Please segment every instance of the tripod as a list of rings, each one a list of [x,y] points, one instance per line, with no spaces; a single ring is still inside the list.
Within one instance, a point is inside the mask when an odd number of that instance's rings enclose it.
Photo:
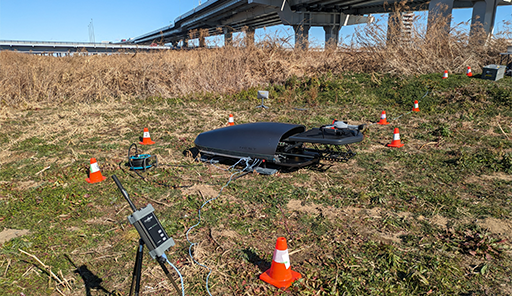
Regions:
[[[112,175],[112,178],[115,182],[118,188],[127,201],[134,212],[134,213],[127,218],[133,226],[134,225],[140,235],[139,244],[136,256],[132,277],[132,282],[129,295],[132,296],[135,291],[135,296],[139,296],[140,288],[143,254],[144,245],[146,245],[150,251],[150,255],[157,260],[165,274],[171,282],[179,295],[181,292],[173,278],[171,276],[165,264],[166,263],[165,252],[169,247],[174,246],[174,241],[169,237],[167,235],[161,224],[153,213],[154,209],[149,203],[145,208],[138,210],[121,184],[116,175]]]
[[[135,292],[134,296],[139,296],[140,289],[141,277],[143,253],[144,245],[145,245],[144,241],[141,237],[139,240],[139,244],[136,256],[135,263],[132,276],[132,282],[129,294],[131,296],[133,292]],[[171,282],[174,287],[179,295],[181,295],[181,291],[172,277],[169,272],[169,271],[165,265],[166,260],[162,257],[158,257],[157,260],[165,274]]]

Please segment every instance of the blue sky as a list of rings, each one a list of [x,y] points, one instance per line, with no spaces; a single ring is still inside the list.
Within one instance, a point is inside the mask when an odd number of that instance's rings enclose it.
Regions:
[[[30,0],[19,1],[13,0],[0,0],[0,40],[56,41],[89,42],[89,25],[93,22],[95,42],[108,41],[116,41],[138,36],[168,25],[178,16],[198,6],[199,0],[128,0],[120,1],[116,0],[62,1],[52,1]],[[512,6],[498,7],[498,13],[494,30],[504,28],[503,21],[512,21]],[[278,26],[255,31],[257,36],[267,33],[273,34],[276,30],[281,36],[290,36],[294,33],[290,27]],[[457,9],[452,12],[454,17],[453,24],[471,20],[471,9]],[[324,29],[315,27],[310,30],[310,41],[319,44],[324,42]],[[349,41],[356,26],[350,26],[342,28],[340,35],[345,41]],[[384,20],[386,16],[376,16]]]

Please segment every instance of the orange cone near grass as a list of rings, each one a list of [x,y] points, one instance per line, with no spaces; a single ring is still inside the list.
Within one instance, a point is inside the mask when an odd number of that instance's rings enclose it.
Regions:
[[[448,77],[448,71],[446,70],[445,69],[442,79],[447,79]]]
[[[298,272],[291,270],[289,255],[286,240],[284,237],[279,237],[277,240],[275,249],[270,269],[260,275],[260,279],[278,288],[288,288],[296,280],[302,277]]]
[[[467,74],[466,72],[467,77],[472,77],[472,73],[471,68],[469,65],[467,68]]]
[[[415,100],[414,103],[414,109],[413,107],[412,111],[417,112],[421,111],[419,109],[419,104],[417,100]]]
[[[151,140],[150,134],[148,128],[144,128],[143,135],[143,141],[141,142],[139,142],[139,144],[146,145],[150,145],[155,144],[155,142]]]
[[[393,141],[385,146],[389,147],[399,148],[405,145],[401,143],[400,138],[399,129],[395,127],[393,137]]]
[[[390,123],[388,122],[387,121],[386,111],[382,111],[380,121],[376,123],[382,125],[386,125]]]
[[[107,178],[103,176],[102,176],[99,166],[95,158],[91,158],[90,161],[90,169],[89,178],[85,178],[88,183],[95,183],[103,181]]]
[[[234,124],[234,118],[232,114],[229,115],[228,124],[229,126],[233,126]]]

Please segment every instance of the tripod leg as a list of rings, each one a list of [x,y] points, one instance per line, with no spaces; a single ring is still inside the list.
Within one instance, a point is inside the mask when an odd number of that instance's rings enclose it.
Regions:
[[[141,238],[139,241],[139,245],[138,250],[136,256],[135,264],[132,276],[132,282],[129,294],[129,296],[131,296],[134,291],[135,291],[135,296],[139,295],[140,288],[141,276],[142,263],[143,255],[144,242]]]
[[[176,283],[174,279],[171,275],[169,271],[165,265],[164,263],[160,262],[160,260],[157,260],[165,274],[169,279],[176,290],[179,296],[180,295],[182,294],[180,289]]]

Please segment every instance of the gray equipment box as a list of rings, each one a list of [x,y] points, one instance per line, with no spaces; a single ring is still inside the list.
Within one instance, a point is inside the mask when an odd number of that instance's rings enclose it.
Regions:
[[[483,79],[487,79],[491,80],[496,81],[503,78],[506,68],[506,66],[498,65],[491,64],[484,67],[482,73],[481,78]]]
[[[146,244],[150,252],[149,252],[152,258],[160,257],[171,247],[175,245],[173,238],[169,237],[156,217],[153,213],[154,209],[150,203],[147,206],[133,213],[128,218],[129,222],[134,225],[143,240]]]

